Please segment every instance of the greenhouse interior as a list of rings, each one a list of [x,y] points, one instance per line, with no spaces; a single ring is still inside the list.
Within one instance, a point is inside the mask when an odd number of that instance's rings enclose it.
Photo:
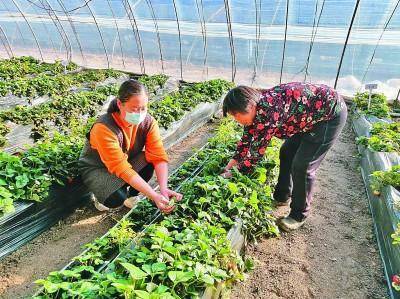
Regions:
[[[195,298],[400,298],[400,0],[4,0],[0,0],[0,298],[140,298],[144,299]]]

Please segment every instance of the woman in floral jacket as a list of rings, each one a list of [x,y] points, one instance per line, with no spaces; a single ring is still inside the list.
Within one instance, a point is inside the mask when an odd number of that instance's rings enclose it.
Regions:
[[[223,176],[230,177],[230,168],[235,167],[242,173],[251,173],[255,165],[263,156],[270,140],[274,136],[285,140],[280,150],[280,170],[278,182],[274,194],[274,198],[278,206],[290,205],[291,210],[290,214],[279,221],[280,228],[287,231],[297,229],[302,225],[309,214],[312,197],[316,171],[327,153],[337,139],[345,124],[347,116],[347,108],[341,96],[333,89],[325,85],[320,85],[294,82],[276,86],[270,89],[258,90],[244,86],[239,86],[229,91],[224,100],[223,107],[224,117],[228,114],[232,115],[236,121],[244,126],[244,134],[237,147],[237,151],[226,167]]]

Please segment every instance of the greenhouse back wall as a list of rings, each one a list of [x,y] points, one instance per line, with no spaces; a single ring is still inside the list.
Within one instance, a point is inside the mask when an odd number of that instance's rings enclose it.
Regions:
[[[53,0],[5,0],[0,2],[0,19],[1,55],[5,57],[28,54],[47,61],[58,59],[71,60],[88,67],[109,67],[141,73],[157,73],[162,72],[189,80],[222,77],[243,84],[272,86],[278,83],[299,80],[325,82],[348,94],[361,89],[364,83],[375,82],[392,97],[396,97],[400,76],[399,60],[400,20],[396,1],[382,1],[366,0],[362,1],[330,0],[223,1],[193,0],[146,0],[138,1],[116,0],[69,1]]]

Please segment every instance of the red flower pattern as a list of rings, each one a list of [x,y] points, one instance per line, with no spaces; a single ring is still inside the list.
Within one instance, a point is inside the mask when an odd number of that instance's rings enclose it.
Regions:
[[[310,131],[317,122],[329,120],[334,117],[338,111],[335,110],[336,105],[340,98],[335,90],[325,85],[316,85],[304,83],[293,82],[277,86],[263,91],[259,102],[257,106],[257,113],[253,124],[249,126],[245,126],[243,137],[237,146],[237,150],[233,158],[238,161],[238,169],[244,173],[249,173],[264,154],[271,138],[275,136],[279,138],[288,138],[298,133]]]

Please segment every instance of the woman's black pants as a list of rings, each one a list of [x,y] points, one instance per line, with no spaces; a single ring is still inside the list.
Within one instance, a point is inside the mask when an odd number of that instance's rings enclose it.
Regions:
[[[312,130],[305,133],[299,133],[286,140],[283,144],[280,150],[280,169],[278,181],[274,194],[274,200],[284,202],[291,198],[291,202],[290,206],[291,210],[289,216],[297,221],[301,221],[308,217],[312,200],[316,171],[329,150],[337,139],[343,128],[346,122],[347,116],[347,108],[344,102],[341,102],[341,111],[338,116],[328,121],[318,123]]]
[[[116,208],[122,205],[125,200],[129,197],[136,196],[139,192],[127,184],[122,187],[113,193],[105,200],[104,205],[107,207],[112,208]],[[143,181],[144,179],[147,183],[151,178],[153,176],[154,170],[153,164],[149,163],[140,171],[137,173],[142,177]],[[128,189],[129,186],[129,191]]]

